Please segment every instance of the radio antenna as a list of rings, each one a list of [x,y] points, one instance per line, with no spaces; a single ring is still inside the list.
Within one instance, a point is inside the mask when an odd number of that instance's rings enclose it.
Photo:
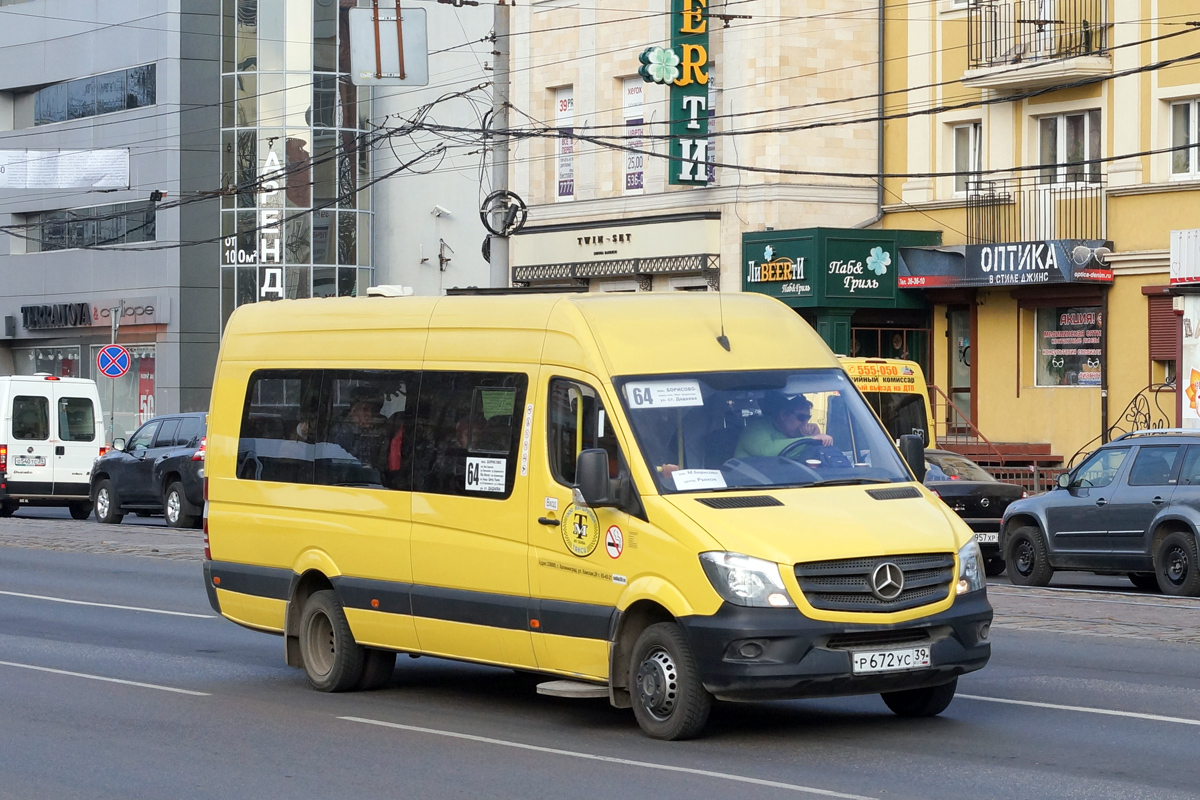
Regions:
[[[720,322],[720,334],[717,338],[717,341],[727,352],[732,351],[729,340],[725,333],[723,317],[723,301],[722,292],[718,289],[717,293],[718,295]]]

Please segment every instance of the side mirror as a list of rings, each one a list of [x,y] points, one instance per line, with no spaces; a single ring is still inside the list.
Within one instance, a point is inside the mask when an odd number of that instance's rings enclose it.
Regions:
[[[1057,483],[1057,487],[1061,489],[1068,489],[1071,485],[1071,478],[1070,473],[1063,473],[1058,476]]]
[[[587,507],[601,507],[614,504],[610,497],[611,485],[609,477],[609,461],[607,451],[598,449],[586,449],[579,453],[576,464],[576,498],[581,498]]]
[[[915,476],[917,482],[923,482],[926,474],[924,444],[921,436],[910,434],[899,437],[899,450]]]
[[[113,449],[119,451],[125,451],[126,445],[126,441],[123,437],[118,437],[113,440]]]

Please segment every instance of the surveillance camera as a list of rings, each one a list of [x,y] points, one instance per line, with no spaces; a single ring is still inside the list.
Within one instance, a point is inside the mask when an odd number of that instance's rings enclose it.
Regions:
[[[447,209],[439,205],[435,205],[431,213],[434,217],[448,216],[452,213]]]

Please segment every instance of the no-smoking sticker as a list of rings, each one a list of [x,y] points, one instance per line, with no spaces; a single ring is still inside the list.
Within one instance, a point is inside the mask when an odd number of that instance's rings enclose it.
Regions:
[[[606,550],[610,558],[616,559],[622,555],[624,545],[622,532],[618,526],[614,525],[609,527],[605,535],[605,540]]]

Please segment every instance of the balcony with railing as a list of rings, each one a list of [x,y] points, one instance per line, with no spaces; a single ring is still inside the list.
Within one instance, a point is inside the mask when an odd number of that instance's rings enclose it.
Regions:
[[[1002,178],[967,181],[967,244],[990,244],[1061,239],[1106,240],[1105,189],[1100,176],[1087,173],[1085,164],[1079,173],[1067,172],[1067,182],[1050,182],[1043,175],[1021,178]]]
[[[1111,74],[1112,64],[1108,51],[1110,32],[1107,11],[1108,0],[968,0],[968,69],[963,78],[963,84],[977,88],[1006,89],[1037,88],[1084,77]]]

